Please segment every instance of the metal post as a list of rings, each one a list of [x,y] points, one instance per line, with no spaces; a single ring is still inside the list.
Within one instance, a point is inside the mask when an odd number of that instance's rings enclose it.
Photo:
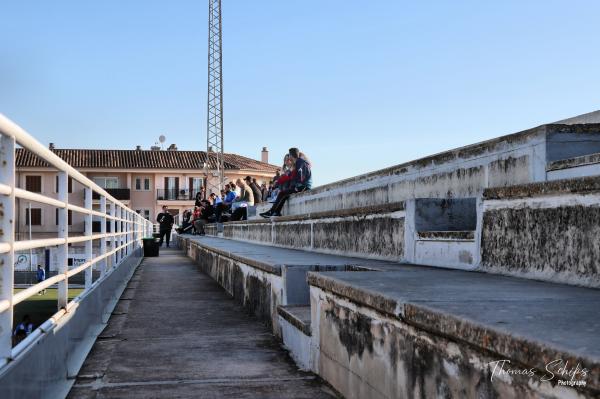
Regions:
[[[106,220],[107,222],[106,213],[107,209],[106,202],[106,198],[103,194],[100,197],[100,211],[104,216],[100,219],[101,224],[101,228],[100,233],[105,236],[106,233]],[[107,250],[107,241],[106,237],[100,238],[100,254],[105,254]],[[105,275],[107,268],[108,260],[109,259],[105,258],[100,261],[100,269],[101,275]]]
[[[85,243],[85,262],[91,261],[92,257],[92,245],[93,243],[91,238],[92,234],[92,214],[85,214],[84,224],[85,226],[84,232],[88,239]],[[89,187],[84,187],[84,207],[91,212],[92,208],[92,189]],[[92,267],[88,267],[85,271],[85,288],[86,290],[90,288],[92,284]]]
[[[66,240],[68,237],[68,210],[66,206],[68,203],[68,176],[66,172],[58,172],[58,200],[65,203],[65,206],[58,209],[58,220],[59,224],[58,229],[58,238],[63,238]],[[68,244],[66,243],[59,245],[58,251],[58,274],[66,274],[68,271]],[[68,278],[58,283],[58,309],[66,308],[68,301]]]
[[[0,313],[0,364],[6,362],[10,358],[12,346],[12,335],[13,313],[12,299],[13,291],[14,267],[14,251],[13,249],[15,224],[15,196],[14,192],[15,182],[15,141],[13,137],[0,135],[0,183],[11,187],[11,193],[8,195],[0,195],[0,243],[10,245],[9,251],[0,254],[0,301],[8,301],[9,306],[4,312]]]
[[[116,234],[116,227],[117,225],[115,220],[111,219],[110,225],[112,250],[114,251],[117,246],[115,232]],[[114,218],[115,216],[116,218],[116,206],[114,202],[111,202],[110,207],[110,216]],[[117,254],[115,251],[112,256],[112,263],[111,268],[115,266],[117,263]]]

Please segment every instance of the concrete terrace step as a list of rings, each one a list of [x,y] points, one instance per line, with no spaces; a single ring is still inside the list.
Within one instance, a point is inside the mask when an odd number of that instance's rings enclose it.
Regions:
[[[312,335],[311,334],[311,314],[310,305],[304,306],[278,306],[278,314],[303,333],[308,336]]]
[[[268,265],[275,270],[281,270],[281,265],[352,265],[352,269],[340,269],[345,271],[308,271],[309,285],[355,305],[374,309],[379,315],[392,318],[421,330],[467,345],[480,351],[543,371],[547,363],[556,359],[562,359],[572,365],[580,364],[588,370],[587,389],[597,393],[600,389],[600,290],[530,280],[492,274],[402,264],[322,254],[209,237],[200,238],[188,237],[194,244],[245,263],[257,262]],[[281,307],[274,312],[289,320],[301,321],[307,317],[297,315],[293,308]],[[339,333],[356,334],[361,332],[353,330]],[[353,273],[349,270],[376,270]]]

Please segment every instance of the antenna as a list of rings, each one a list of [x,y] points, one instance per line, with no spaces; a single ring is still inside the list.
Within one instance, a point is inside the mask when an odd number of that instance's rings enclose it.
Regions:
[[[209,0],[209,24],[208,47],[208,91],[207,114],[207,162],[214,168],[219,182],[210,184],[218,193],[224,184],[223,127],[223,92],[222,69],[222,35],[221,0]]]

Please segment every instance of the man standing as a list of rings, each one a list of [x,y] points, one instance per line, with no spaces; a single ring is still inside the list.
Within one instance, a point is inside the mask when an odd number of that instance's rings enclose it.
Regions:
[[[39,283],[43,282],[46,278],[45,272],[44,268],[40,265],[37,265],[37,270],[36,274],[37,282]],[[46,288],[38,293],[38,295],[45,295],[46,291]]]
[[[163,242],[163,239],[166,235],[166,247],[169,248],[171,230],[174,223],[173,216],[168,212],[168,208],[165,204],[162,208],[162,212],[158,214],[157,219],[158,224],[159,222],[159,229],[160,237],[159,246],[162,246]]]

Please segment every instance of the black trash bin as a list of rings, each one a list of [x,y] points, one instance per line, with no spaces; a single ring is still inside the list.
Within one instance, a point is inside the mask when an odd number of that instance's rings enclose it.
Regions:
[[[143,238],[143,245],[144,257],[158,257],[159,255],[159,247],[157,239],[153,237],[149,237],[147,238]]]

